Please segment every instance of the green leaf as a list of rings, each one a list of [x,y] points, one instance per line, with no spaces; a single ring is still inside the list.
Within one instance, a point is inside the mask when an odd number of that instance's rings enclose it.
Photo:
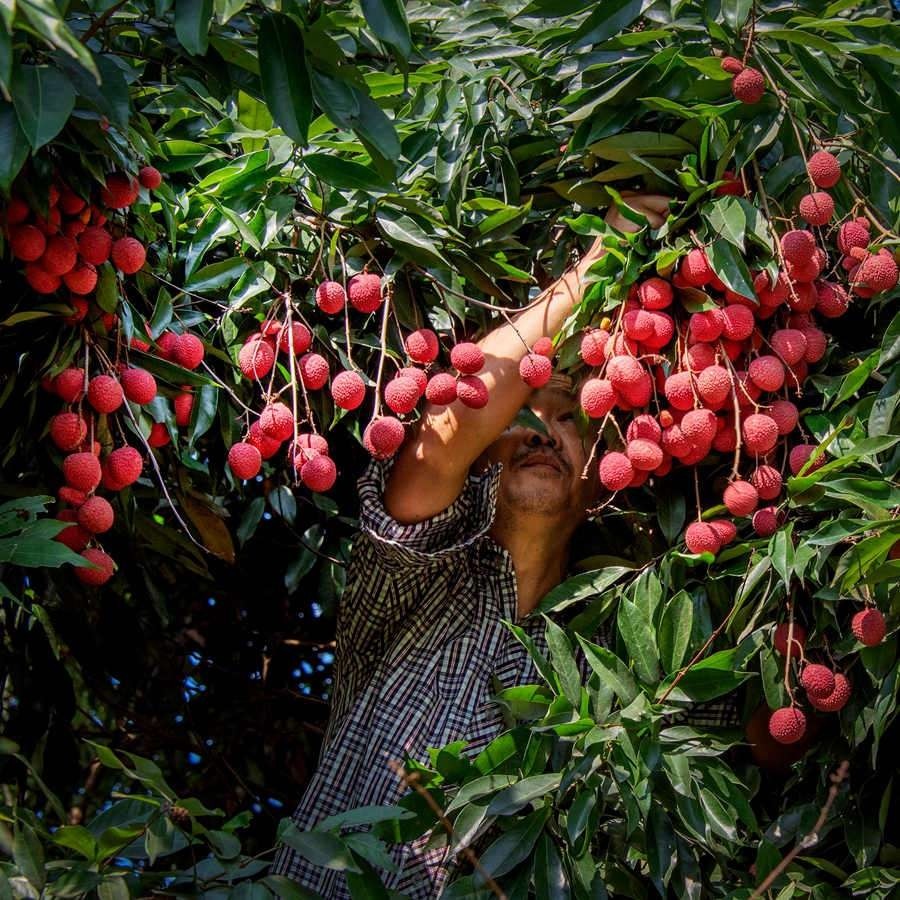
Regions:
[[[527,804],[557,789],[562,778],[562,773],[558,772],[551,774],[542,774],[524,778],[516,783],[501,790],[491,801],[487,810],[488,815],[510,815],[518,811]]]
[[[20,65],[15,71],[12,84],[13,100],[20,125],[33,150],[37,150],[57,136],[67,122],[75,104],[75,92],[69,81],[56,69],[49,66]]]
[[[361,0],[361,5],[364,16],[374,32],[380,39],[391,45],[405,58],[409,56],[412,48],[409,27],[401,0]]]
[[[686,591],[681,590],[670,599],[664,610],[659,631],[659,647],[661,662],[665,673],[676,672],[683,664],[689,648],[693,624],[693,600]]]
[[[72,32],[53,0],[17,0],[16,8],[40,36],[52,46],[75,59],[99,82],[100,78],[93,58],[90,52]]]
[[[618,609],[617,624],[635,671],[640,679],[647,684],[654,684],[659,678],[658,653],[653,625],[642,609],[636,604],[623,598]]]
[[[561,610],[580,600],[603,593],[612,585],[634,570],[621,566],[611,566],[601,569],[593,570],[573,576],[551,590],[541,601],[536,611],[538,613],[547,613]]]
[[[379,822],[400,819],[413,818],[413,812],[395,806],[373,805],[366,805],[327,817],[316,824],[316,831],[328,831],[347,827],[352,828],[362,825],[369,825]]]
[[[574,708],[578,709],[580,705],[582,685],[580,673],[574,657],[569,639],[563,629],[545,615],[546,627],[546,637],[550,654],[551,664],[559,679],[560,686],[565,697]]]
[[[678,538],[684,526],[686,515],[686,500],[683,492],[673,489],[664,482],[657,487],[656,502],[656,515],[664,537],[671,544]]]
[[[743,207],[735,196],[727,196],[715,200],[704,210],[703,215],[713,232],[719,237],[723,238],[743,252],[745,231],[747,223]]]
[[[182,46],[192,55],[203,55],[207,52],[209,37],[209,29],[213,14],[213,0],[175,0],[175,33]]]
[[[728,288],[743,296],[756,302],[756,296],[749,271],[746,263],[733,244],[724,239],[719,239],[712,242],[707,249],[707,254],[711,267]]]
[[[511,828],[500,836],[485,850],[480,859],[481,869],[476,872],[474,880],[478,884],[484,884],[484,871],[495,877],[505,874],[513,869],[532,853],[535,844],[551,812],[550,806],[538,809],[521,819]]]
[[[637,685],[631,673],[621,659],[605,647],[589,642],[581,636],[577,635],[579,643],[592,670],[598,674],[602,682],[608,686],[618,697],[623,707],[632,702],[639,692]]]
[[[290,138],[302,146],[306,146],[312,113],[312,92],[306,63],[304,37],[298,25],[289,17],[280,13],[270,13],[262,19],[259,28],[258,47],[263,93],[273,119]]]
[[[19,173],[29,153],[29,142],[21,127],[14,106],[0,99],[0,190],[8,191],[13,181]]]
[[[551,836],[545,832],[540,837],[536,847],[533,877],[536,896],[558,900],[567,900],[570,896],[568,877],[560,855],[556,848]]]
[[[299,853],[303,857],[316,865],[340,871],[360,872],[360,868],[354,861],[351,853],[342,840],[330,832],[314,831],[301,832],[293,822],[287,819],[282,821],[278,831],[278,839]]]
[[[303,164],[317,177],[330,186],[339,189],[360,190],[368,192],[384,192],[389,188],[372,169],[355,162],[324,153],[304,154]]]
[[[12,848],[12,854],[15,865],[32,887],[39,893],[43,890],[46,880],[46,875],[44,867],[44,854],[40,841],[35,832],[29,825],[17,821],[15,825]]]
[[[449,264],[444,258],[433,241],[411,217],[383,207],[376,215],[376,221],[383,234],[386,241],[405,257],[426,266],[438,264],[449,268]]]

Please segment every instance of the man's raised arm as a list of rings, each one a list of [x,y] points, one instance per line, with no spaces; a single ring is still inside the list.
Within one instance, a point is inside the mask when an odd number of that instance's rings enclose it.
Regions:
[[[402,523],[414,523],[430,518],[448,507],[460,494],[472,464],[490,444],[496,440],[514,419],[532,391],[519,377],[519,363],[539,337],[556,334],[581,298],[583,279],[587,270],[604,252],[597,241],[583,259],[540,295],[537,302],[485,336],[478,344],[485,356],[484,368],[478,375],[486,385],[489,399],[484,409],[474,410],[457,401],[445,407],[426,406],[418,429],[400,451],[390,474],[385,494],[385,506],[391,516]],[[628,196],[628,205],[644,214],[653,227],[661,226],[667,210],[668,198],[656,195]],[[606,221],[620,231],[636,231],[637,227],[613,208]]]

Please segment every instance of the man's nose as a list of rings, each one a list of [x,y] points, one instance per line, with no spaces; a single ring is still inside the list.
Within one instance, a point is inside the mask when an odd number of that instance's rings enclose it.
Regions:
[[[547,434],[544,434],[534,430],[530,430],[525,440],[526,445],[535,449],[542,447],[547,446],[557,449],[561,448],[561,443],[551,424],[547,424]]]

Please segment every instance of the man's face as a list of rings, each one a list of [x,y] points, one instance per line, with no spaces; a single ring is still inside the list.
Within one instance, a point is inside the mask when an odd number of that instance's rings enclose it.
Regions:
[[[591,436],[579,434],[576,417],[576,401],[569,390],[549,386],[533,392],[528,405],[546,427],[547,435],[513,423],[486,451],[482,459],[490,463],[501,462],[503,466],[500,482],[498,503],[510,513],[536,513],[551,516],[573,513],[580,519],[596,491],[597,483],[595,477],[580,478],[590,451]]]

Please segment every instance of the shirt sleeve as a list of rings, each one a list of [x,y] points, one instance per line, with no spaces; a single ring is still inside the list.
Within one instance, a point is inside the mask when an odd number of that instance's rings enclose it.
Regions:
[[[392,570],[444,563],[469,548],[488,531],[494,519],[501,464],[494,464],[481,473],[469,475],[459,496],[447,509],[424,521],[412,524],[401,524],[391,517],[384,506],[384,492],[393,459],[383,461],[373,461],[358,482],[360,501],[360,529],[365,540],[369,541],[381,562]]]

